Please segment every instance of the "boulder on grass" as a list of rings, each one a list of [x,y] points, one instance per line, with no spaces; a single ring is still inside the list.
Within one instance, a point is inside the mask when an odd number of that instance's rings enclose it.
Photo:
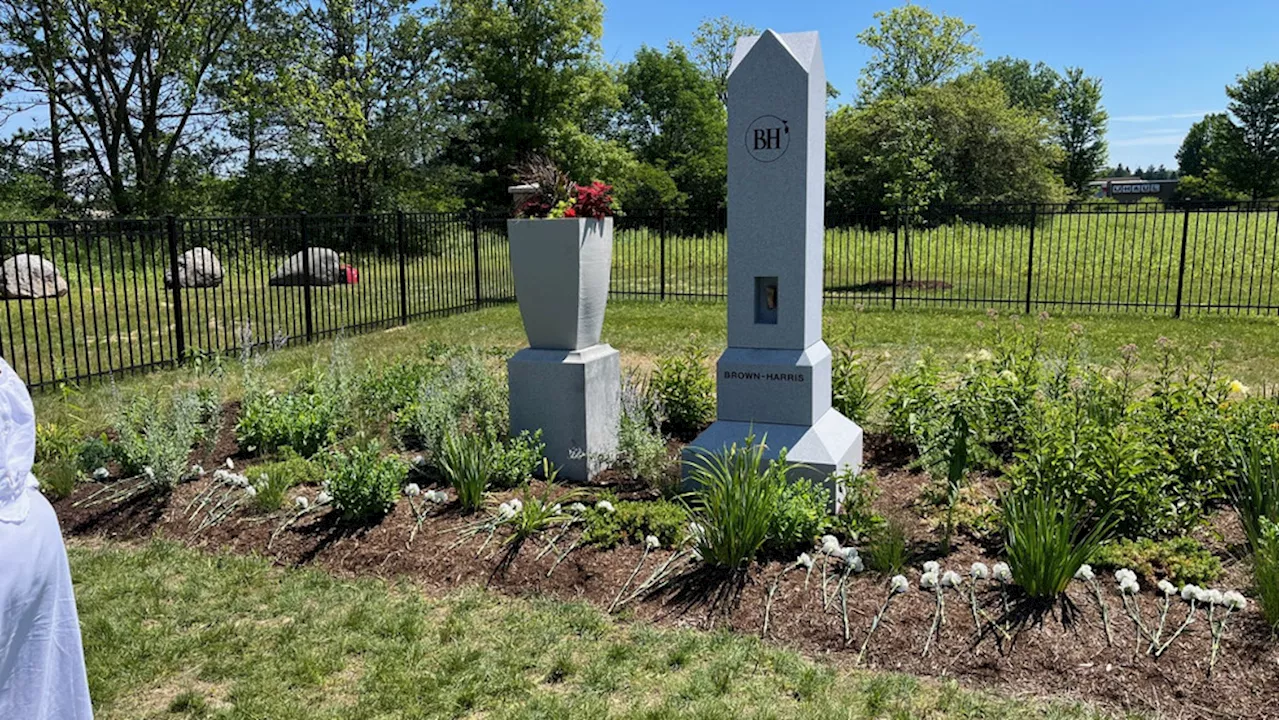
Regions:
[[[21,254],[8,258],[0,267],[0,292],[4,299],[35,299],[57,297],[67,295],[69,291],[68,283],[57,271],[53,263],[36,254]]]
[[[304,250],[309,254],[310,286],[328,286],[341,283],[343,279],[338,252],[331,249],[315,247]],[[300,286],[308,284],[303,271],[303,252],[298,252],[281,264],[270,276],[269,282],[270,286]]]
[[[224,275],[222,265],[211,249],[202,246],[189,249],[177,258],[178,275],[177,288],[207,288],[216,287],[221,284]],[[175,287],[171,271],[166,268],[164,276],[165,286],[171,288]]]

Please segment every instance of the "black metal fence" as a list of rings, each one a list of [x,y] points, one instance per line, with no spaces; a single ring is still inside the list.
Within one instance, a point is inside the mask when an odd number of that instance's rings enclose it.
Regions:
[[[514,300],[504,218],[476,213],[395,215],[0,222],[0,287],[10,299],[0,302],[0,352],[33,388],[173,364],[195,355],[231,352],[261,344],[286,345]],[[826,219],[826,301],[887,307],[1010,307],[1024,312],[1126,310],[1182,316],[1191,313],[1277,313],[1277,207],[1274,203],[1189,209],[1140,204],[1093,206],[1003,205],[936,208],[927,212],[873,211]],[[613,297],[645,299],[717,299],[725,297],[727,253],[724,213],[632,212],[615,220]],[[359,275],[355,283],[279,285],[270,281],[293,257],[308,277],[321,274],[303,248],[329,248]],[[185,252],[206,247],[221,263],[221,283],[201,288],[166,286],[165,274],[176,275]],[[64,294],[36,299],[12,297],[32,290],[15,271],[15,255],[37,254],[56,268]]]

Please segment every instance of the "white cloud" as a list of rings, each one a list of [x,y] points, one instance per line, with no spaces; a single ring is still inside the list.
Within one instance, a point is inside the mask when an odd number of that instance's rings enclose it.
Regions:
[[[1216,111],[1199,111],[1197,112],[1183,112],[1158,115],[1132,115],[1111,117],[1110,120],[1114,122],[1132,122],[1136,123],[1153,122],[1157,122],[1165,120],[1199,118]]]

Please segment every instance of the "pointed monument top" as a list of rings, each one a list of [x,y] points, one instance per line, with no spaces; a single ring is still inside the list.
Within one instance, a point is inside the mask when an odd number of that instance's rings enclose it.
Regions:
[[[778,33],[768,28],[761,35],[738,38],[729,72],[730,76],[745,58],[757,45],[764,46],[776,44],[780,46],[804,69],[808,72],[819,46],[819,33],[815,31],[788,33]]]

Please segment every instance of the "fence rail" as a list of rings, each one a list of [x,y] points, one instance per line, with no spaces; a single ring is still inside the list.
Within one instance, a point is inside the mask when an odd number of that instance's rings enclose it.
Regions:
[[[174,364],[195,355],[230,352],[262,344],[286,345],[514,300],[503,217],[472,213],[66,221],[0,222],[1,293],[0,352],[33,388]],[[1196,313],[1277,314],[1277,205],[1271,203],[1220,207],[999,205],[935,208],[925,212],[879,210],[826,218],[824,287],[826,302],[888,307],[1007,307],[1023,311],[1134,311],[1181,316]],[[726,292],[727,245],[725,215],[661,211],[629,213],[616,219],[612,296],[642,299],[724,299]],[[272,283],[292,258],[303,276],[328,280],[336,269],[305,248],[328,248],[358,273],[358,282],[328,285]],[[164,278],[181,277],[185,253],[205,247],[221,265],[221,281],[213,287],[180,287]],[[38,255],[56,268],[59,294],[30,299],[32,286],[55,289],[55,279],[41,284],[36,262],[17,263],[19,254]]]

